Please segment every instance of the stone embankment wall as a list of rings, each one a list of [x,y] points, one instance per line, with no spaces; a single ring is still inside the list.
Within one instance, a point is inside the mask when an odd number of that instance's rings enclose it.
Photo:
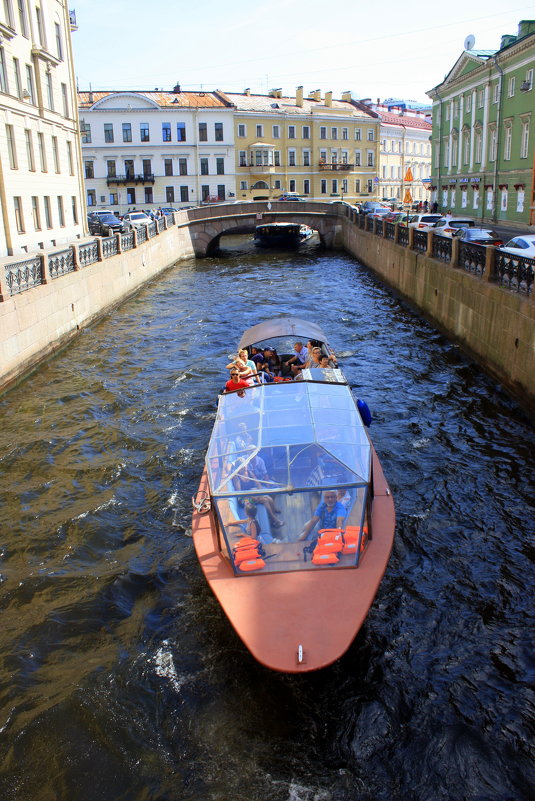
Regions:
[[[489,281],[486,275],[480,276],[464,271],[361,229],[349,220],[344,220],[343,237],[344,247],[386,283],[407,300],[440,330],[455,342],[520,401],[528,413],[535,415],[535,301],[524,294],[509,290]]]

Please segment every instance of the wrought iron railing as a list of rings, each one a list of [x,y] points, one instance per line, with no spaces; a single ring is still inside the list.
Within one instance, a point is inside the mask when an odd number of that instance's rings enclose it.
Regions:
[[[146,226],[144,225],[142,226],[137,228],[137,238],[138,244],[141,243],[145,242],[147,239],[147,233]]]
[[[75,268],[74,263],[74,255],[72,247],[64,250],[48,255],[48,268],[51,279],[54,279],[70,272],[73,272]]]
[[[134,248],[134,235],[132,231],[125,233],[121,234],[121,247],[122,251],[126,251]]]
[[[428,238],[427,231],[421,231],[414,228],[413,236],[413,240],[412,249],[421,253],[425,253],[427,250]]]
[[[151,238],[157,235],[158,231],[156,222],[152,220],[152,222],[148,224],[147,229],[148,238]]]
[[[377,219],[376,222],[376,233],[379,237],[384,235],[384,221],[381,219]]]
[[[529,295],[531,291],[535,278],[534,274],[535,270],[535,259],[526,257],[497,250],[496,255],[494,272],[501,285],[506,285],[511,289],[524,292]]]
[[[395,224],[390,222],[385,222],[385,237],[386,239],[391,241],[395,241]]]
[[[97,240],[95,241],[80,245],[78,252],[79,263],[83,267],[87,266],[98,261],[99,260]]]
[[[365,218],[366,223],[365,225],[366,229],[369,233],[373,231],[373,221],[370,215],[366,215]]]
[[[118,251],[117,236],[113,234],[112,236],[106,237],[101,239],[102,247],[102,255],[104,259],[108,258],[114,255],[117,255]]]
[[[162,217],[155,220],[155,221],[157,228],[158,233],[160,233],[165,229],[165,225],[164,218]],[[169,226],[169,221],[168,224]]]
[[[17,263],[5,264],[5,279],[11,296],[18,294],[33,287],[42,284],[42,260],[40,255],[36,256]]]
[[[457,265],[467,271],[480,275],[482,275],[485,269],[486,259],[486,246],[478,244],[472,244],[460,241],[459,244],[459,251],[457,261]]]
[[[409,242],[409,231],[408,227],[404,226],[399,226],[398,231],[398,244],[404,247],[407,247]]]
[[[444,262],[451,262],[452,250],[452,239],[442,235],[437,234],[433,235],[432,252],[433,257]]]

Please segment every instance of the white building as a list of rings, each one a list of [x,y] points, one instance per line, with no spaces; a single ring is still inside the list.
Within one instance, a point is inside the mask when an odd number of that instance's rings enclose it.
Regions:
[[[31,4],[26,0],[5,0],[0,6],[0,184],[1,213],[0,222],[0,256],[7,256],[49,248],[72,241],[83,235],[85,212],[71,39],[71,29],[76,29],[74,17],[64,0],[39,0]]]
[[[79,92],[79,111],[82,136],[82,153],[88,211],[92,208],[109,208],[121,214],[135,208],[180,207],[235,197],[235,169],[233,107],[225,97],[217,92],[183,92],[177,84],[172,91],[137,91],[119,92],[101,91]]]

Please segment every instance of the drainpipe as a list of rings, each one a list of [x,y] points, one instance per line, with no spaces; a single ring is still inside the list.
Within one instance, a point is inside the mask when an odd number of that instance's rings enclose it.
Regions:
[[[497,210],[498,186],[497,182],[498,178],[498,172],[500,148],[500,133],[501,117],[503,97],[503,71],[498,63],[496,54],[491,59],[499,73],[499,99],[496,122],[496,155],[494,171],[494,188],[493,195],[492,218],[493,223],[496,223],[497,219]]]

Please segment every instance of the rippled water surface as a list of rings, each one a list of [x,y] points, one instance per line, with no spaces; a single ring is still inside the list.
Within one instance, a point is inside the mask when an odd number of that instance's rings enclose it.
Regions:
[[[0,800],[7,801],[522,801],[534,798],[533,477],[534,432],[520,410],[492,381],[345,254],[319,251],[312,243],[296,254],[260,254],[234,238],[219,257],[177,265],[0,400]],[[346,374],[375,413],[371,433],[394,494],[398,518],[393,556],[368,620],[347,654],[335,665],[316,674],[288,677],[259,667],[240,643],[204,582],[189,536],[191,499],[200,475],[227,358],[244,328],[282,312],[320,321],[341,356]]]

